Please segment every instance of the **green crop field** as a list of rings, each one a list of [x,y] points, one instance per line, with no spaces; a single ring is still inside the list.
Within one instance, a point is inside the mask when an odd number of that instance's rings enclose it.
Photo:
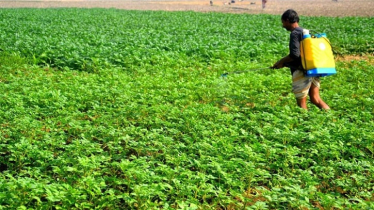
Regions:
[[[320,32],[325,32],[332,44],[336,57],[349,56],[359,59],[336,59],[337,75],[321,78],[321,95],[333,110],[324,112],[309,104],[309,112],[298,108],[291,90],[291,77],[289,69],[250,71],[221,77],[222,73],[268,67],[288,53],[289,33],[281,27],[280,15],[262,15],[151,11],[131,11],[111,9],[63,9],[0,9],[0,184],[0,209],[232,209],[374,209],[374,203],[374,65],[374,19],[361,17],[301,17],[301,26]]]

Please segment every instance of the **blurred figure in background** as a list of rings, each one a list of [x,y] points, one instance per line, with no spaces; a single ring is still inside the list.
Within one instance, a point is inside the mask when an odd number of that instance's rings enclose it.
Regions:
[[[262,0],[262,9],[265,9],[265,5],[266,7],[267,0]]]

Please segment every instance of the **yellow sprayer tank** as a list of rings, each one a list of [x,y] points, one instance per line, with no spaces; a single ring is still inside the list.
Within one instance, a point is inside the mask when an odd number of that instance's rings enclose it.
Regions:
[[[321,77],[336,74],[335,63],[332,50],[330,43],[325,34],[320,34],[312,37],[309,33],[309,31],[304,29],[303,39],[300,46],[301,52],[302,67],[306,70],[306,76],[314,77],[317,76]]]

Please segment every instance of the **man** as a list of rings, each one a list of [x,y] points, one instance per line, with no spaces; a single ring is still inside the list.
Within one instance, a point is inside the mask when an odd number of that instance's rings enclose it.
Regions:
[[[303,68],[301,63],[300,50],[300,43],[302,39],[303,33],[303,28],[299,27],[299,17],[295,10],[289,9],[282,14],[281,20],[284,28],[292,33],[290,35],[289,50],[289,54],[278,61],[273,65],[273,68],[277,69],[285,67],[285,66],[290,68],[292,77],[292,91],[295,95],[297,102],[298,106],[304,109],[307,109],[307,96],[309,95],[311,102],[321,109],[327,110],[331,108],[322,100],[319,93],[320,81],[319,77],[305,77],[304,75]]]

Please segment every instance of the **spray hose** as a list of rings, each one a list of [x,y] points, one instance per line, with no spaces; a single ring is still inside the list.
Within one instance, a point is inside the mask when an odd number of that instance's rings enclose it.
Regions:
[[[269,69],[273,69],[273,67],[268,67],[264,68],[258,68],[252,69],[241,71],[227,72],[222,74],[221,77],[227,77],[227,75],[232,74],[238,74],[252,71],[261,70]]]

